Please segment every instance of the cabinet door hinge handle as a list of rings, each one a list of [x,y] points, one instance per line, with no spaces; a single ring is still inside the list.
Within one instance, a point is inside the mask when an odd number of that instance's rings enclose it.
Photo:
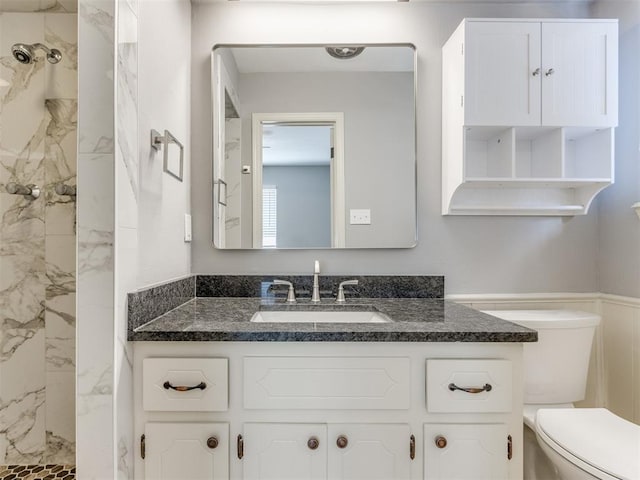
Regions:
[[[512,436],[510,435],[508,435],[507,450],[507,456],[508,460],[511,460],[513,455],[513,443]]]
[[[244,442],[243,438],[241,434],[240,433],[237,437],[237,453],[238,459],[242,459],[244,455]]]
[[[416,446],[415,441],[415,437],[416,436],[412,435],[410,437],[410,459],[413,460],[415,459],[415,450]]]
[[[144,433],[142,436],[141,434],[140,445],[140,450],[141,458],[144,459],[145,459],[146,455],[146,436]]]

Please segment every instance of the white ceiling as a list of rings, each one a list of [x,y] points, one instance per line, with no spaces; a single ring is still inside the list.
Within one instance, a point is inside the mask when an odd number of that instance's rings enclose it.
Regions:
[[[317,72],[322,71],[341,72],[345,71],[410,72],[414,71],[414,49],[407,46],[369,46],[359,55],[351,59],[337,59],[330,56],[322,46],[312,47],[271,47],[270,48],[260,47],[231,48],[239,73],[295,72]]]
[[[330,162],[330,126],[305,126],[263,125],[263,166],[328,166]]]

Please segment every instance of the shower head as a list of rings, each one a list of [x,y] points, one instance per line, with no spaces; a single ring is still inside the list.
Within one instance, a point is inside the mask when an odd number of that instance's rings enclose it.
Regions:
[[[55,64],[59,62],[62,58],[61,52],[56,49],[50,49],[43,44],[37,43],[31,45],[22,43],[18,43],[13,45],[11,49],[14,57],[17,61],[23,64],[32,64],[35,58],[35,51],[38,49],[43,50],[46,54],[46,58],[50,63]]]

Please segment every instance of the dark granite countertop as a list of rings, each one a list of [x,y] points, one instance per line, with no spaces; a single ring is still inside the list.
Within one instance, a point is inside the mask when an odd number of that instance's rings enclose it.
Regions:
[[[130,331],[128,340],[137,341],[315,341],[385,342],[537,342],[537,332],[458,304],[440,299],[420,298],[365,298],[349,299],[346,305],[338,305],[331,300],[324,301],[319,305],[310,304],[308,300],[289,307],[280,299],[253,297],[196,297],[159,317]],[[286,310],[290,309],[344,310],[377,310],[394,320],[388,323],[354,324],[334,323],[256,323],[249,321],[257,310]]]

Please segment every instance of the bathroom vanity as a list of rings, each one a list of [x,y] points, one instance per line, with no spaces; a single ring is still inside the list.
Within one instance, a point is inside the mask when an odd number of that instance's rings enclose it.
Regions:
[[[522,342],[536,341],[536,332],[439,298],[349,298],[344,306],[329,298],[314,306],[304,299],[289,307],[278,297],[196,297],[156,319],[131,330],[129,339],[134,341],[135,429],[139,450],[136,454],[136,478],[333,479],[412,479],[471,478],[514,479],[522,478]],[[392,321],[371,323],[251,322],[255,312],[267,312],[277,320],[280,312],[305,315],[310,311],[348,313],[375,312]]]

